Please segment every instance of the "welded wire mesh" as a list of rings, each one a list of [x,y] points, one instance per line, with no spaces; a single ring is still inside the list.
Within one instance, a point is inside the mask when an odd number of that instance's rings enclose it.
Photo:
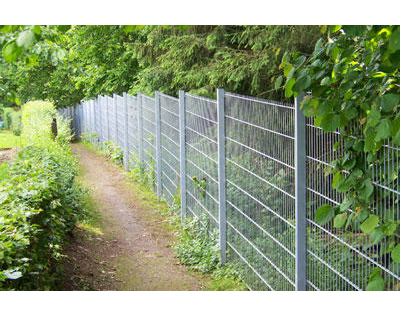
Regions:
[[[128,94],[127,96],[128,112],[128,161],[129,161],[128,165],[129,171],[136,167],[138,162],[137,158],[139,151],[139,134],[138,115],[137,102],[137,98]]]
[[[257,290],[293,290],[295,283],[295,234],[294,223],[295,219],[294,174],[294,108],[288,105],[227,93],[225,93],[226,159],[227,243],[230,250],[230,260],[238,264],[242,272],[242,277],[251,288]]]
[[[210,229],[215,229],[218,227],[219,215],[218,211],[219,207],[218,194],[218,158],[217,154],[218,146],[218,139],[217,104],[215,100],[209,99],[188,94],[185,95],[185,108],[186,128],[185,132],[186,142],[186,170],[187,208],[189,216],[200,218],[206,217],[207,221],[205,224],[209,225]]]
[[[125,130],[124,123],[125,125],[124,114],[124,108],[123,99],[120,95],[116,95],[114,96],[115,102],[114,106],[113,104],[114,112],[111,121],[113,126],[114,126],[115,131],[114,136],[114,144],[118,146],[119,148],[123,148],[124,144],[124,138]]]
[[[107,96],[107,121],[109,136],[109,141],[115,144],[117,144],[116,134],[116,130],[115,117],[116,111],[114,101],[115,103],[115,97],[113,97]]]
[[[343,202],[343,196],[332,188],[333,176],[329,174],[332,162],[345,154],[343,139],[339,132],[325,133],[321,128],[314,126],[314,118],[309,118],[306,125],[307,135],[307,199],[308,203],[307,216],[308,229],[307,250],[307,284],[309,290],[344,290],[349,291],[366,289],[373,268],[379,267],[389,290],[399,290],[400,272],[400,266],[392,261],[387,250],[390,242],[387,236],[379,243],[372,245],[369,236],[360,230],[360,223],[354,222],[346,230],[334,228],[332,221],[322,227],[315,222],[315,211],[324,204],[338,205]],[[382,146],[385,153],[386,160],[381,163],[375,163],[370,166],[374,179],[374,193],[370,201],[370,207],[374,213],[387,219],[399,220],[399,188],[398,184],[399,168],[399,148],[387,142]],[[354,128],[353,136],[356,132],[360,138],[360,131]],[[334,149],[334,145],[337,141],[339,145]]]
[[[142,134],[143,153],[144,153],[143,157],[144,169],[150,183],[155,187],[156,157],[156,127],[155,102],[154,98],[141,94],[142,118]]]
[[[179,125],[179,99],[160,93],[160,107],[161,139],[161,173],[162,193],[166,201],[172,205],[175,204],[179,195],[180,175],[180,149],[179,138],[180,134]]]
[[[234,263],[247,285],[254,290],[295,290],[295,249],[295,163],[294,106],[230,93],[225,93],[225,138],[227,237],[228,261]],[[392,242],[387,236],[373,246],[368,235],[362,233],[357,222],[345,230],[334,229],[332,221],[322,227],[315,222],[315,211],[323,204],[339,205],[344,197],[332,188],[333,177],[329,172],[333,161],[346,154],[342,137],[339,132],[326,133],[320,128],[315,126],[312,117],[306,120],[307,262],[306,282],[308,290],[365,290],[372,270],[378,266],[389,290],[400,290],[400,265],[394,263],[388,250]],[[88,101],[60,111],[65,117],[71,117],[75,134],[80,135],[86,132],[96,132],[103,143],[110,140],[123,149],[125,145],[126,129],[129,158],[129,170],[137,166],[140,148],[143,148],[143,170],[150,182],[155,185],[156,167],[156,99],[143,95],[136,97],[127,95],[127,113],[123,97],[114,94],[113,98],[100,96],[92,103]],[[188,216],[200,218],[211,229],[218,229],[219,216],[218,179],[218,124],[216,100],[185,94],[185,114],[186,192]],[[180,192],[180,153],[179,100],[160,93],[161,167],[162,196],[171,204],[176,203]],[[389,220],[396,221],[400,219],[399,148],[388,141],[383,144],[384,158],[373,162],[368,168],[373,176],[374,191],[370,203],[370,209],[376,214]],[[352,134],[361,137],[359,127],[355,126]],[[128,125],[125,129],[126,113]]]
[[[101,115],[100,119],[101,139],[101,143],[103,144],[108,141],[108,134],[107,121],[108,117],[107,112],[107,103],[106,96],[101,96],[100,101],[100,109]]]

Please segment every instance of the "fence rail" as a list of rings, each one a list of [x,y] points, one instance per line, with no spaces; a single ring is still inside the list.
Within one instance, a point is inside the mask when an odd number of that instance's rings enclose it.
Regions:
[[[248,287],[253,290],[365,290],[370,274],[375,267],[380,268],[390,290],[400,290],[400,265],[396,264],[382,251],[390,242],[386,238],[372,248],[368,236],[357,230],[343,232],[334,228],[332,222],[322,227],[314,221],[316,208],[326,203],[336,205],[341,203],[343,197],[332,188],[332,176],[325,174],[325,168],[344,153],[340,145],[333,151],[333,144],[342,140],[339,132],[325,133],[309,118],[305,119],[299,108],[301,97],[295,100],[295,105],[266,100],[230,93],[218,88],[217,101],[179,91],[179,99],[156,91],[154,98],[140,93],[136,97],[128,94],[98,97],[61,110],[62,115],[71,119],[72,128],[78,137],[90,132],[90,142],[100,145],[111,142],[123,149],[123,163],[126,170],[140,168],[152,184],[159,197],[174,205],[182,217],[196,217],[211,230],[218,230],[222,263],[233,263]],[[370,203],[377,215],[390,210],[394,218],[400,218],[399,187],[397,182],[389,182],[388,178],[399,177],[399,148],[387,142],[383,147],[392,157],[383,168],[373,169],[375,189],[379,198]]]

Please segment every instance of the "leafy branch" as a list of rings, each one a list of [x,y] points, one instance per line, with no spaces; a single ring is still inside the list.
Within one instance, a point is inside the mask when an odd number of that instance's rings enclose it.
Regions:
[[[344,196],[342,203],[337,206],[326,204],[318,208],[315,214],[315,221],[322,226],[332,222],[335,228],[356,230],[369,235],[372,246],[385,239],[389,241],[383,252],[389,254],[394,263],[400,263],[400,246],[397,233],[399,229],[400,220],[393,206],[399,203],[398,196],[394,194],[387,196],[375,189],[377,185],[393,188],[398,187],[399,181],[398,153],[393,146],[400,145],[400,114],[399,107],[400,99],[399,78],[400,56],[400,26],[329,26],[327,40],[321,39],[316,43],[314,52],[310,58],[297,54],[284,54],[281,66],[284,70],[284,75],[276,80],[275,88],[279,89],[284,82],[285,97],[297,96],[301,93],[312,91],[311,95],[306,96],[301,106],[306,117],[314,117],[314,124],[327,132],[340,131],[341,139],[334,146],[335,151],[341,148],[344,153],[341,157],[331,162],[333,168],[328,168],[328,173],[333,175],[332,187]],[[383,290],[386,286],[378,269],[371,274],[368,290]],[[393,166],[388,171],[387,165]]]

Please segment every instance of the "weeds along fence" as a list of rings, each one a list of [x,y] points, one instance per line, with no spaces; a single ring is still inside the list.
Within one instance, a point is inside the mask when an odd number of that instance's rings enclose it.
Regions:
[[[89,135],[92,143],[102,145],[109,141],[123,149],[124,166],[127,171],[137,168],[152,184],[160,199],[164,199],[176,207],[182,217],[198,217],[211,229],[218,229],[222,263],[233,263],[250,289],[255,290],[365,290],[372,270],[379,266],[388,285],[388,290],[399,290],[400,266],[390,260],[390,256],[383,251],[389,242],[385,239],[373,247],[367,236],[355,227],[351,231],[336,230],[331,223],[321,227],[313,220],[317,207],[327,203],[334,205],[341,203],[343,197],[331,188],[332,176],[325,174],[325,168],[342,153],[343,149],[333,150],[333,144],[342,139],[338,132],[326,133],[313,124],[313,119],[305,119],[299,108],[299,97],[293,105],[224,92],[218,88],[217,100],[205,98],[180,91],[178,99],[158,92],[152,97],[139,93],[136,97],[128,94],[99,97],[62,110],[64,116],[71,118],[76,135]],[[398,181],[388,182],[388,173],[399,176],[399,148],[387,142],[384,149],[393,156],[384,167],[375,170],[374,211],[379,213],[390,212],[396,221],[400,214]]]

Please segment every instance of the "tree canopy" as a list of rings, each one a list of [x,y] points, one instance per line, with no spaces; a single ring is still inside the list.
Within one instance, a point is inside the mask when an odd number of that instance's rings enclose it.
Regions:
[[[75,104],[84,98],[90,98],[100,94],[120,93],[126,91],[135,94],[138,90],[150,94],[157,90],[173,95],[177,95],[179,88],[205,96],[213,96],[217,87],[223,87],[229,91],[267,98],[286,98],[282,92],[274,90],[274,82],[284,71],[279,66],[284,51],[300,53],[309,56],[312,52],[315,44],[321,33],[317,26],[146,26],[93,26],[3,26],[0,30],[0,43],[2,50],[2,57],[0,61],[0,97],[7,103],[19,103],[34,99],[47,99],[52,101],[58,106],[65,106]]]

